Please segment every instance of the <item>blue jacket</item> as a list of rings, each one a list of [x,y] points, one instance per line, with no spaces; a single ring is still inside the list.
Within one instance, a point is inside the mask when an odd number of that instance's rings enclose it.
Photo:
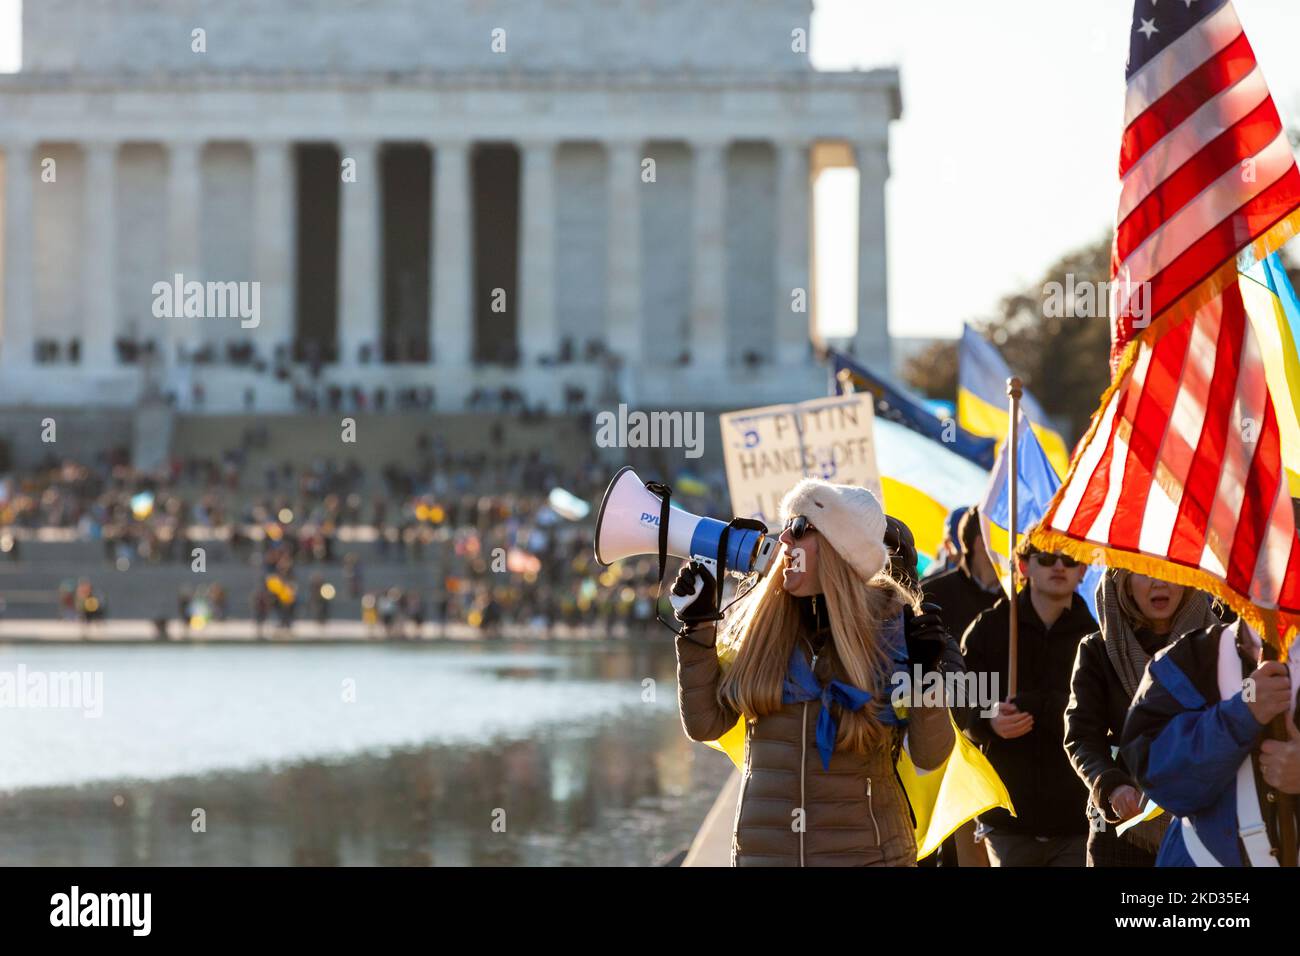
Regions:
[[[1249,759],[1266,730],[1252,715],[1240,691],[1223,700],[1218,679],[1221,625],[1190,632],[1157,654],[1148,667],[1126,719],[1121,739],[1122,756],[1144,791],[1173,817],[1157,857],[1156,866],[1196,866],[1186,844],[1184,818],[1190,820],[1201,843],[1224,866],[1248,866],[1238,839],[1236,774],[1244,761]],[[1256,769],[1256,790],[1260,797],[1260,809],[1273,845],[1277,845],[1275,804],[1265,799],[1269,790]],[[1244,677],[1255,670],[1255,663],[1238,649]]]

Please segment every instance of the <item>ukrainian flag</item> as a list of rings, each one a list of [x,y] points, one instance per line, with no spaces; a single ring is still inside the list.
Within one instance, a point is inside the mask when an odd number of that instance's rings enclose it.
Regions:
[[[968,507],[977,500],[988,477],[988,472],[939,443],[888,419],[875,418],[874,435],[885,511],[905,523],[913,533],[918,555],[918,571],[923,574],[942,543],[948,514],[955,509]]]
[[[1019,415],[1017,434],[1017,544],[1023,541],[1028,531],[1042,519],[1062,482],[1023,411]],[[1006,593],[1011,594],[1011,559],[1014,549],[1009,540],[1010,512],[1010,466],[1004,442],[980,505],[981,528],[986,550]],[[1096,618],[1095,597],[1096,586],[1105,568],[1092,565],[1077,589]]]
[[[1300,497],[1300,350],[1296,347],[1300,330],[1300,302],[1278,255],[1274,252],[1245,271],[1239,284],[1246,310],[1259,341],[1264,363],[1266,380],[1280,431],[1282,461],[1287,474],[1291,497]]]
[[[958,394],[957,398],[958,422],[962,428],[977,435],[994,438],[1001,444],[1008,431],[1008,401],[1006,395],[1006,381],[1011,375],[1010,369],[995,347],[967,325],[963,329],[959,350]],[[1048,418],[1031,394],[1025,391],[1020,401],[1047,456],[1058,475],[1063,476],[1067,473],[1070,455],[1062,435],[1042,425]]]

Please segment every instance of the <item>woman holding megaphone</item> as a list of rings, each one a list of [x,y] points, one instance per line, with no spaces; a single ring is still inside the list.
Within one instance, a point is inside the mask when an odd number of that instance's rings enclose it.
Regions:
[[[919,771],[942,765],[955,741],[946,706],[909,706],[905,720],[890,706],[891,675],[917,657],[917,648],[931,648],[923,665],[934,668],[950,642],[936,614],[920,612],[908,575],[889,573],[890,526],[876,498],[867,489],[804,478],[782,501],[781,562],[719,619],[717,583],[706,568],[694,561],[680,571],[669,598],[682,625],[677,641],[680,713],[687,736],[696,741],[717,740],[745,717],[745,762],[732,848],[732,864],[739,866],[905,866],[916,864],[915,825],[894,765],[898,747],[905,747]],[[725,672],[719,658],[719,635],[723,657],[732,659]]]

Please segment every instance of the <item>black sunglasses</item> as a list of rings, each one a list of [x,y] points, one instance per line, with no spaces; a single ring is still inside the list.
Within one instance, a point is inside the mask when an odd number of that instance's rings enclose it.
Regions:
[[[792,518],[785,528],[790,532],[792,538],[797,541],[802,539],[807,533],[816,531],[816,529],[804,515],[799,515]]]
[[[1068,556],[1047,552],[1035,552],[1030,556],[1040,567],[1049,568],[1054,567],[1059,561],[1065,569],[1070,569],[1077,567],[1082,563]]]

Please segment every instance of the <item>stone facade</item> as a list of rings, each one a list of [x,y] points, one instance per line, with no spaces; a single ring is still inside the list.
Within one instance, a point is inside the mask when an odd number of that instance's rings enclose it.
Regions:
[[[901,111],[895,71],[819,73],[794,49],[809,28],[808,0],[617,0],[601,4],[566,0],[315,0],[291,5],[245,0],[205,3],[156,0],[44,0],[24,5],[24,70],[0,79],[0,145],[5,157],[0,403],[131,406],[150,390],[174,393],[186,408],[200,383],[207,411],[239,410],[251,391],[257,409],[290,410],[294,388],[309,380],[292,348],[304,280],[337,283],[337,357],[319,369],[312,386],[435,387],[439,409],[460,409],[475,390],[512,386],[555,409],[571,385],[598,402],[619,400],[647,407],[731,407],[812,396],[824,389],[824,373],[809,362],[808,313],[791,311],[792,289],[811,290],[811,191],[821,146],[854,158],[862,177],[857,355],[887,370],[884,204],[889,123]],[[427,147],[427,361],[383,361],[385,248],[381,165],[392,148]],[[510,144],[518,158],[517,254],[513,328],[517,356],[508,363],[475,361],[475,169],[484,144]],[[338,186],[337,274],[303,275],[297,257],[302,195],[297,156],[303,144],[327,144],[355,163],[356,177]],[[246,329],[235,319],[154,317],[155,284],[179,273],[189,280],[258,284],[261,321]],[[258,368],[221,361],[194,365],[195,352],[243,342],[265,360]],[[604,354],[557,362],[562,343],[595,339]],[[149,362],[123,359],[123,339],[158,345]],[[286,378],[269,374],[278,361],[293,366]]]
[[[806,72],[808,58],[791,54],[790,30],[809,27],[810,0],[506,0],[173,0],[40,0],[24,5],[24,68],[37,72],[184,72],[194,68],[188,39],[193,28],[204,28],[208,37],[207,68],[221,71],[370,73],[429,69],[464,72],[516,69],[545,71]],[[505,54],[494,52],[488,41],[496,29],[505,30]]]

